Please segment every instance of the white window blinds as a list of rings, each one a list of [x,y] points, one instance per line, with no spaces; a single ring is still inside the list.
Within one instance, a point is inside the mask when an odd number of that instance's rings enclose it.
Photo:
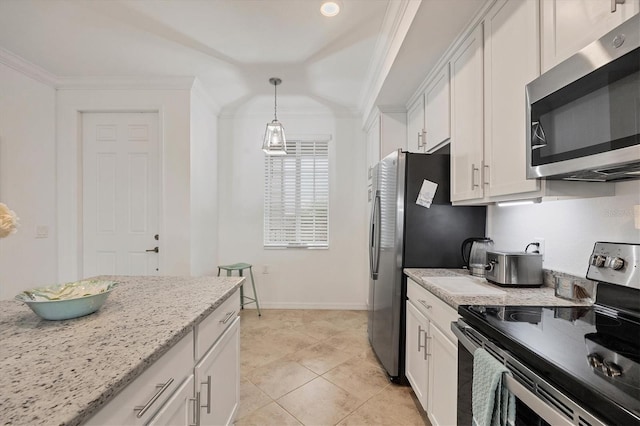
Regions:
[[[264,225],[264,247],[328,248],[329,208],[329,184],[328,141],[298,140],[287,140],[287,156],[265,156]]]

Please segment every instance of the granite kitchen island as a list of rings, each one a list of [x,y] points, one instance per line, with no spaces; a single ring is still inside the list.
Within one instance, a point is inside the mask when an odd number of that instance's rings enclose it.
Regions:
[[[35,315],[24,303],[16,301],[0,301],[0,425],[26,425],[53,424],[76,425],[85,422],[193,330],[199,324],[235,293],[245,278],[237,277],[160,277],[104,276],[98,278],[120,282],[99,311],[84,317],[61,321],[46,321]]]

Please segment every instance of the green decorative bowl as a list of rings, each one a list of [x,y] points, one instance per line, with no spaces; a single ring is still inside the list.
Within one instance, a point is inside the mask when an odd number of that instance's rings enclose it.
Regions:
[[[63,320],[85,316],[97,311],[104,304],[110,293],[119,283],[112,281],[85,280],[75,282],[23,291],[14,298],[23,302],[29,306],[37,315],[46,320]]]

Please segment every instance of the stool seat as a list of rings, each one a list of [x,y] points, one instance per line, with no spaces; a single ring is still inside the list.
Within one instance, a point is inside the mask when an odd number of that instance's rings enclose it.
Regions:
[[[222,265],[217,268],[222,269],[228,271],[240,270],[247,269],[252,267],[252,265],[247,263],[234,263],[236,264],[226,265]]]
[[[241,263],[237,263],[229,265],[222,265],[218,266],[218,276],[220,276],[221,270],[225,270],[227,272],[227,276],[231,276],[233,271],[238,271],[238,275],[242,278],[244,269],[249,269],[254,298],[244,295],[244,282],[240,287],[240,291],[241,309],[244,309],[244,305],[255,303],[258,311],[258,315],[261,316],[261,313],[258,300],[258,296],[256,291],[255,284],[252,271],[252,265],[247,263],[239,262]]]

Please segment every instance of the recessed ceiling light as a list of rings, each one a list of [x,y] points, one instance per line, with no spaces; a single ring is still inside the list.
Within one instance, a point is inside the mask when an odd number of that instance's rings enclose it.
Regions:
[[[330,17],[336,16],[340,11],[340,5],[338,1],[324,1],[321,6],[320,9],[321,13],[325,16]]]

